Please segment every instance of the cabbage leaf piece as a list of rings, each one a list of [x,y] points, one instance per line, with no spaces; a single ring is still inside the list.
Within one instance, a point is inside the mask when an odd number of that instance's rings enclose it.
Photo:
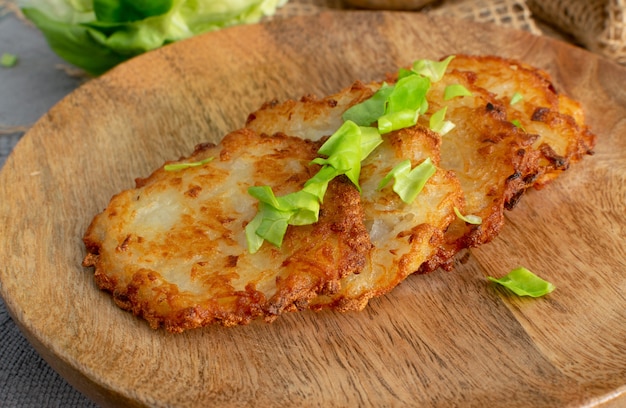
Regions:
[[[418,74],[429,78],[433,82],[437,82],[442,79],[446,71],[449,64],[455,56],[451,55],[445,59],[441,61],[437,61],[425,59],[418,60],[413,63],[412,71]]]
[[[378,122],[378,128],[381,134],[385,134],[395,130],[413,126],[417,123],[418,115],[424,113],[428,107],[426,96],[431,84],[430,78],[412,73],[401,78],[393,85],[383,84],[375,94],[367,100],[348,109],[341,117],[346,121],[352,121],[361,126],[370,126],[373,122]]]
[[[378,120],[378,118],[385,114],[386,105],[389,96],[394,89],[394,85],[389,85],[384,83],[370,98],[346,110],[342,116],[343,121],[351,121],[360,126],[369,126]]]
[[[436,172],[436,168],[429,157],[411,170],[411,161],[407,159],[396,165],[381,181],[378,186],[379,190],[385,188],[392,178],[394,179],[393,190],[405,203],[412,203],[421,191],[431,176]]]
[[[445,120],[445,116],[447,111],[447,106],[444,107],[433,114],[429,120],[429,128],[435,132],[436,132],[443,136],[449,132],[457,126],[450,121]]]
[[[491,281],[497,283],[507,288],[519,296],[523,296],[540,297],[550,293],[555,289],[555,286],[551,283],[542,279],[524,267],[517,267],[501,278],[498,279],[490,276],[486,277]]]
[[[478,225],[482,224],[482,218],[479,216],[471,214],[463,215],[457,207],[454,207],[454,211],[457,217],[463,221],[469,224]]]
[[[177,171],[182,170],[193,167],[198,167],[208,163],[212,161],[215,157],[209,157],[200,161],[190,162],[171,163],[164,165],[164,171]]]
[[[3,53],[0,58],[0,65],[4,67],[10,68],[16,65],[18,61],[18,56],[14,54],[8,53]]]
[[[320,205],[316,195],[303,190],[280,197],[276,197],[269,186],[253,186],[248,189],[248,193],[259,200],[259,210],[256,216],[246,227],[246,235],[249,251],[253,253],[257,251],[265,239],[276,246],[280,247],[288,225],[305,225],[312,224],[318,221]]]
[[[523,96],[521,93],[517,92],[515,92],[512,96],[509,103],[511,106],[514,105],[523,100]]]
[[[472,92],[460,84],[451,84],[446,87],[444,91],[444,102],[454,98],[459,97],[468,96],[472,96]]]

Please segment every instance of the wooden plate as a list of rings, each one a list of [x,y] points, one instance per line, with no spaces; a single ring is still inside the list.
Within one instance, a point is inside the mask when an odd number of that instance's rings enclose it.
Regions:
[[[587,406],[604,403],[626,404],[626,328],[625,227],[626,69],[566,44],[516,31],[408,13],[337,12],[261,25],[244,26],[204,35],[137,58],[82,86],[50,110],[20,142],[1,172],[1,294],[15,320],[41,355],[76,387],[103,405],[144,406],[508,406]],[[95,288],[91,270],[80,267],[84,252],[81,238],[91,218],[105,207],[113,193],[132,186],[135,177],[145,176],[164,161],[190,153],[196,143],[217,140],[229,130],[242,126],[248,113],[269,99],[334,92],[357,79],[376,79],[418,58],[437,58],[450,53],[491,53],[516,58],[549,70],[557,87],[582,101],[598,138],[597,152],[543,191],[529,193],[509,216],[501,237],[459,261],[455,272],[413,276],[387,296],[375,300],[361,313],[308,312],[288,314],[271,325],[260,322],[237,328],[210,327],[178,335],[151,330],[145,322],[116,307],[109,296]],[[501,276],[520,263],[556,284],[557,290],[545,298],[531,300],[513,296],[487,282],[485,275]]]

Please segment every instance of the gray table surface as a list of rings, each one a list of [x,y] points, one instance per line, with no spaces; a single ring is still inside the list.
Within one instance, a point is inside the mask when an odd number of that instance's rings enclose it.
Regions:
[[[49,48],[44,38],[38,30],[21,22],[14,15],[8,14],[0,17],[0,53],[12,53],[19,57],[18,65],[10,68],[0,67],[0,141],[0,167],[4,165],[7,157],[25,132],[19,131],[7,134],[6,129],[18,126],[31,125],[61,99],[79,86],[82,80],[68,74],[58,66],[64,63]],[[8,313],[4,301],[0,300],[0,407],[91,407],[96,406],[89,399],[73,388],[42,359],[22,334]]]

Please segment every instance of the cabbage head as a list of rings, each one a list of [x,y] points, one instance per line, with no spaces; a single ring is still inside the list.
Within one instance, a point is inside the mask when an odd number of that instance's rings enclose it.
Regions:
[[[258,22],[264,16],[272,15],[277,9],[285,4],[288,0],[19,0],[18,2],[25,16],[41,30],[53,51],[66,61],[81,68],[94,75],[100,75],[121,62],[143,53],[197,34],[239,24]]]

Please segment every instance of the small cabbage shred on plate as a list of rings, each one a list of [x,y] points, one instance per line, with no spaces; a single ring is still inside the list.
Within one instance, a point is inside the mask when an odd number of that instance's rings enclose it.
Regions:
[[[41,30],[53,51],[66,61],[81,68],[92,75],[100,75],[121,62],[143,53],[198,34],[234,25],[259,22],[264,16],[272,15],[288,0],[84,0],[18,0],[17,2],[26,17]]]

